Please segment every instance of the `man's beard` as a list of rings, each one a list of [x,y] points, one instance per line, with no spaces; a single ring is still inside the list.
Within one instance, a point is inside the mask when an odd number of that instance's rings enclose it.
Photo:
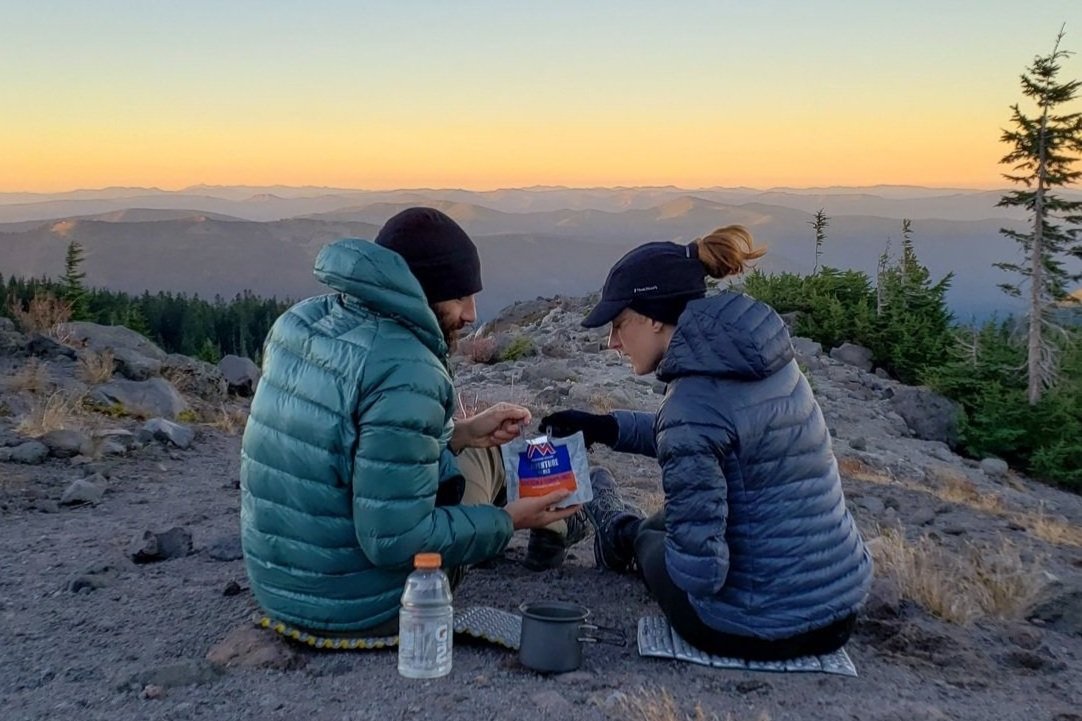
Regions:
[[[457,348],[461,329],[462,326],[457,323],[443,314],[435,306],[430,306],[437,318],[440,329],[447,346],[449,355],[454,353]]]

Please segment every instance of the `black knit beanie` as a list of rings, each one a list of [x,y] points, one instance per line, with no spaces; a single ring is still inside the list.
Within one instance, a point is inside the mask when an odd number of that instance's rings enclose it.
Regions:
[[[461,227],[450,217],[435,208],[413,207],[398,213],[386,222],[374,240],[378,245],[394,251],[404,258],[410,270],[419,282],[429,303],[433,303],[470,296],[482,290],[479,256],[475,245]]]

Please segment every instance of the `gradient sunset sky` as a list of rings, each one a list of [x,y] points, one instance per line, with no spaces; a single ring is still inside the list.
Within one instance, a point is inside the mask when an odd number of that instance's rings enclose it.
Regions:
[[[193,184],[312,185],[359,188],[458,187],[481,189],[542,184],[576,185],[793,186],[892,184],[1002,188],[999,135],[1020,95],[1018,76],[1036,54],[1048,53],[1062,23],[1067,22],[1066,48],[1082,52],[1082,0],[918,0],[910,2],[783,0],[513,2],[413,1],[138,0],[0,1],[0,191],[51,191],[116,185],[178,188]],[[1066,62],[1064,77],[1082,78],[1082,56]]]

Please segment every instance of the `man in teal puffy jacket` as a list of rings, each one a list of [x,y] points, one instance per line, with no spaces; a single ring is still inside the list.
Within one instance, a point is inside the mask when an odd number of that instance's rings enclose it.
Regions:
[[[264,345],[263,372],[243,438],[241,468],[243,550],[253,592],[269,618],[318,633],[383,635],[396,632],[399,599],[416,552],[439,552],[446,568],[462,568],[501,554],[515,529],[562,526],[577,509],[552,509],[567,493],[517,501],[502,508],[492,505],[504,479],[498,446],[516,437],[531,420],[528,409],[502,403],[466,420],[452,420],[456,400],[447,358],[456,332],[476,319],[474,296],[481,288],[479,256],[467,234],[445,214],[431,208],[411,208],[390,219],[374,242],[346,238],[323,248],[315,263],[315,276],[335,292],[296,303],[276,321]],[[582,537],[578,522],[554,555],[562,561],[564,546]],[[533,556],[551,548],[531,542]]]

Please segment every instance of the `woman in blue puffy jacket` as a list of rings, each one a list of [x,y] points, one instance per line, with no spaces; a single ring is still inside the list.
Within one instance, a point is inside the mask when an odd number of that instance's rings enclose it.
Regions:
[[[582,431],[588,444],[601,441],[615,450],[657,457],[662,473],[665,509],[649,519],[619,496],[612,474],[601,468],[591,472],[595,499],[585,507],[595,530],[595,557],[599,566],[616,571],[638,570],[675,630],[687,641],[709,653],[772,661],[835,651],[847,641],[872,581],[871,559],[846,506],[828,429],[810,386],[798,366],[785,324],[770,306],[730,290],[706,298],[706,275],[720,279],[739,274],[765,251],[753,247],[751,235],[741,226],[728,226],[684,246],[667,242],[648,243],[629,252],[610,271],[599,302],[582,324],[590,328],[611,324],[609,346],[626,354],[636,375],[653,373],[668,386],[658,413],[619,411],[604,416],[566,409],[542,419],[541,426],[556,436]]]

